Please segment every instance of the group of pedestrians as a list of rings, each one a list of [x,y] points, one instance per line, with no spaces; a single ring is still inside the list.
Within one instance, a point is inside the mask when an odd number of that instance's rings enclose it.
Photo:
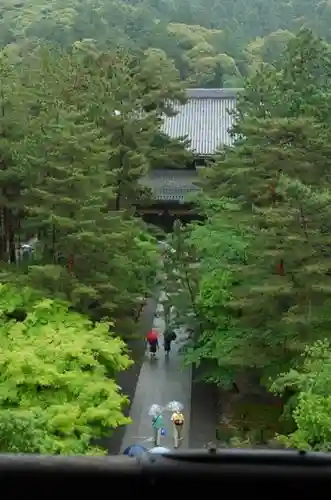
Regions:
[[[184,423],[184,416],[182,411],[176,410],[178,411],[173,411],[170,419],[172,427],[172,431],[174,443],[174,447],[178,448],[182,438],[182,434]],[[165,429],[164,415],[160,414],[153,417],[152,424],[154,436],[154,443],[156,447],[160,446],[161,437]],[[159,332],[153,327],[146,337],[146,341],[150,352],[151,359],[156,359],[156,354],[160,347],[159,342]],[[163,337],[164,339],[163,344],[165,355],[168,356],[171,350],[171,343],[176,340],[177,337],[174,331],[168,327],[165,331]]]
[[[182,433],[184,425],[184,416],[182,411],[177,410],[172,413],[171,418],[172,430],[173,432],[174,448],[178,448],[180,443],[183,440]],[[164,418],[162,414],[153,417],[152,425],[154,432],[154,446],[160,446],[161,442],[162,431],[165,429],[165,425]]]
[[[147,334],[146,339],[150,354],[151,358],[156,358],[156,353],[159,349],[159,336],[158,332],[155,328],[151,328],[153,329]],[[171,343],[176,340],[176,335],[174,331],[169,328],[168,327],[164,333],[164,341],[163,348],[164,346],[165,355],[168,356],[171,350]]]

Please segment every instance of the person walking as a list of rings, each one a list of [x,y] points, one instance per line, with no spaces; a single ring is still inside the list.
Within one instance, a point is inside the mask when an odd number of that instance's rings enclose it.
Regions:
[[[175,332],[169,329],[167,329],[164,334],[164,349],[166,356],[168,356],[170,352],[171,348],[171,343],[177,339]]]
[[[149,347],[149,351],[151,356],[151,358],[156,358],[156,351],[159,349],[158,334],[157,330],[153,328],[147,335],[146,338],[147,343]]]
[[[162,429],[164,428],[164,420],[162,415],[161,414],[153,417],[152,423],[154,438],[154,444],[156,447],[160,446],[160,442],[162,433]]]
[[[183,439],[182,435],[184,423],[184,416],[182,412],[183,411],[174,411],[171,416],[171,420],[173,427],[174,447],[177,448],[179,447],[179,443]]]

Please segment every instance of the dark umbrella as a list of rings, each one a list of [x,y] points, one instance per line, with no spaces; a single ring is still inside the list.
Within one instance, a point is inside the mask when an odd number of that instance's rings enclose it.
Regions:
[[[144,447],[140,445],[133,445],[128,447],[124,450],[123,454],[128,456],[131,457],[137,457],[147,452],[148,450]]]

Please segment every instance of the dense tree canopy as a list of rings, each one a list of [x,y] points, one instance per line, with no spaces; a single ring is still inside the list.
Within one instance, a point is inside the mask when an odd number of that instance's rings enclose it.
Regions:
[[[135,312],[142,300],[155,286],[161,265],[155,239],[142,220],[134,216],[135,205],[152,194],[140,181],[152,168],[182,166],[192,159],[182,142],[168,139],[161,131],[164,114],[172,114],[172,101],[185,102],[184,87],[245,87],[237,109],[233,148],[223,149],[202,176],[203,191],[197,202],[205,223],[175,227],[164,263],[168,289],[167,312],[172,302],[177,306],[177,321],[193,328],[192,343],[186,350],[186,362],[203,366],[206,381],[245,394],[250,384],[267,394],[281,394],[281,410],[277,409],[277,428],[258,438],[244,431],[243,441],[266,442],[271,435],[281,445],[330,450],[328,372],[330,353],[330,157],[331,41],[329,28],[330,2],[298,0],[274,1],[157,0],[127,1],[52,0],[46,4],[36,0],[21,3],[2,2],[0,9],[0,193],[1,215],[0,254],[0,296],[2,385],[0,412],[0,450],[57,453],[94,453],[89,442],[114,427],[128,423],[121,412],[124,401],[114,381],[117,372],[130,366],[122,343],[108,329],[125,339],[135,333]],[[24,257],[21,242],[33,242],[33,253]],[[288,426],[278,426],[279,412]],[[240,410],[247,424],[248,412]]]
[[[124,345],[109,333],[110,326],[124,340],[136,335],[136,315],[144,299],[153,292],[158,274],[159,258],[156,242],[143,220],[135,216],[135,206],[142,199],[150,200],[151,192],[140,181],[151,169],[162,166],[167,157],[175,165],[191,157],[180,142],[172,141],[160,132],[164,113],[172,113],[171,100],[185,100],[177,69],[160,52],[149,50],[138,57],[124,49],[101,51],[94,42],[86,40],[65,48],[37,44],[19,60],[6,50],[0,55],[1,73],[0,90],[1,170],[0,174],[1,226],[0,245],[1,281],[17,288],[0,290],[5,306],[8,294],[27,287],[41,298],[37,317],[33,303],[26,320],[16,323],[4,321],[1,335],[3,362],[3,395],[0,408],[2,450],[77,454],[92,453],[90,441],[129,421],[122,414],[123,399],[114,381],[118,372],[131,364],[122,352]],[[59,365],[50,373],[58,348],[69,361],[58,359]],[[97,358],[96,374],[86,366]],[[32,381],[25,380],[26,370],[34,371]],[[25,430],[26,441],[18,435]],[[59,391],[61,378],[64,392]],[[10,358],[19,352],[17,360]]]
[[[328,375],[330,317],[330,156],[331,130],[329,117],[331,52],[329,46],[306,30],[302,30],[297,36],[289,39],[284,52],[274,67],[262,68],[250,77],[238,104],[236,122],[233,130],[235,146],[221,151],[215,162],[202,173],[203,192],[199,202],[206,222],[186,228],[177,228],[171,238],[175,251],[169,254],[169,289],[178,308],[195,320],[195,339],[186,354],[187,362],[197,364],[203,363],[205,380],[244,393],[250,391],[250,383],[283,396],[284,416],[289,425],[286,435],[280,428],[278,441],[288,446],[330,450],[327,386],[329,382]]]
[[[5,55],[2,59],[2,100],[3,112],[1,123],[5,136],[2,141],[3,167],[0,178],[4,207],[4,232],[1,243],[2,259],[15,264],[17,240],[24,241],[36,235],[39,239],[33,265],[11,268],[19,281],[70,301],[80,311],[90,314],[95,318],[108,317],[120,322],[119,330],[122,335],[130,325],[123,325],[123,317],[129,319],[129,313],[152,287],[157,273],[158,257],[152,237],[147,234],[143,222],[132,216],[132,205],[149,194],[139,181],[153,166],[161,165],[166,155],[175,162],[188,157],[183,146],[159,140],[162,113],[171,111],[167,106],[168,97],[184,98],[173,66],[164,66],[157,54],[148,53],[142,60],[121,51],[112,54],[98,53],[94,46],[76,46],[71,54],[40,48],[16,67]]]
[[[108,434],[110,429],[130,422],[122,413],[122,407],[126,400],[119,392],[119,388],[112,379],[118,371],[126,369],[131,363],[125,352],[125,343],[109,333],[109,324],[105,322],[94,325],[80,314],[68,311],[68,305],[57,300],[40,299],[36,293],[28,289],[19,290],[11,285],[0,285],[0,292],[0,361],[1,371],[0,410],[0,452],[32,452],[52,454],[74,454],[99,453],[97,449],[90,446],[91,439]]]
[[[331,42],[329,30],[330,2],[315,0],[274,0],[266,3],[262,0],[221,0],[187,0],[183,1],[147,0],[136,1],[116,0],[94,0],[72,0],[68,3],[61,0],[50,0],[46,5],[38,0],[13,3],[6,1],[1,4],[0,44],[7,47],[7,52],[21,58],[41,41],[55,43],[63,47],[71,46],[75,41],[94,40],[101,49],[118,46],[140,51],[152,48],[163,50],[174,61],[182,76],[189,85],[215,87],[224,86],[241,87],[245,77],[251,70],[255,71],[257,62],[265,61],[271,63],[279,56],[287,41],[302,27],[310,28]]]
[[[305,353],[303,364],[297,369],[292,368],[289,372],[280,375],[275,381],[272,388],[277,393],[281,393],[289,388],[295,391],[295,404],[293,412],[293,418],[296,425],[296,429],[288,435],[279,435],[277,439],[288,447],[308,450],[313,448],[318,451],[326,451],[330,452],[331,446],[330,398],[329,389],[331,379],[330,370],[330,359],[331,353],[329,340],[325,339],[324,341],[318,341],[311,346],[307,346]]]

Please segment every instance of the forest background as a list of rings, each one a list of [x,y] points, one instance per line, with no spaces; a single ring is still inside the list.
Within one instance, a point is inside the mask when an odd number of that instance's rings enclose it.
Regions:
[[[116,0],[103,1],[97,0],[69,1],[55,0],[45,3],[35,0],[20,2],[4,0],[1,5],[0,44],[12,52],[20,54],[28,53],[39,42],[49,42],[68,47],[78,40],[86,39],[95,41],[99,49],[120,46],[134,51],[152,49],[161,50],[174,61],[186,85],[196,87],[242,87],[245,77],[255,68],[259,61],[271,62],[280,55],[289,40],[302,27],[310,28],[318,35],[330,41],[329,23],[331,7],[329,1],[285,0],[272,0],[267,3],[262,0],[193,0],[136,0],[132,1]]]
[[[159,256],[153,230],[134,216],[134,204],[151,196],[139,181],[151,168],[188,165],[192,159],[183,142],[168,139],[161,132],[162,116],[170,113],[169,100],[185,101],[185,87],[243,87],[247,90],[238,105],[235,148],[220,152],[204,176],[199,204],[206,222],[185,228],[176,226],[170,241],[177,252],[168,256],[167,283],[181,315],[193,318],[194,342],[186,351],[186,362],[205,366],[204,379],[220,388],[221,413],[220,439],[235,444],[267,444],[271,441],[300,448],[330,449],[330,408],[331,356],[329,341],[329,207],[330,81],[331,77],[330,30],[331,6],[329,2],[283,1],[141,1],[51,1],[44,3],[33,1],[0,3],[1,82],[0,86],[1,130],[1,261],[0,450],[5,451],[77,454],[105,452],[90,443],[118,426],[129,424],[122,407],[128,403],[113,379],[131,365],[125,341],[134,335],[136,311],[143,298],[153,290],[159,275]],[[20,254],[22,242],[33,242],[35,248],[32,259]],[[178,296],[171,288],[179,277],[183,290]]]

